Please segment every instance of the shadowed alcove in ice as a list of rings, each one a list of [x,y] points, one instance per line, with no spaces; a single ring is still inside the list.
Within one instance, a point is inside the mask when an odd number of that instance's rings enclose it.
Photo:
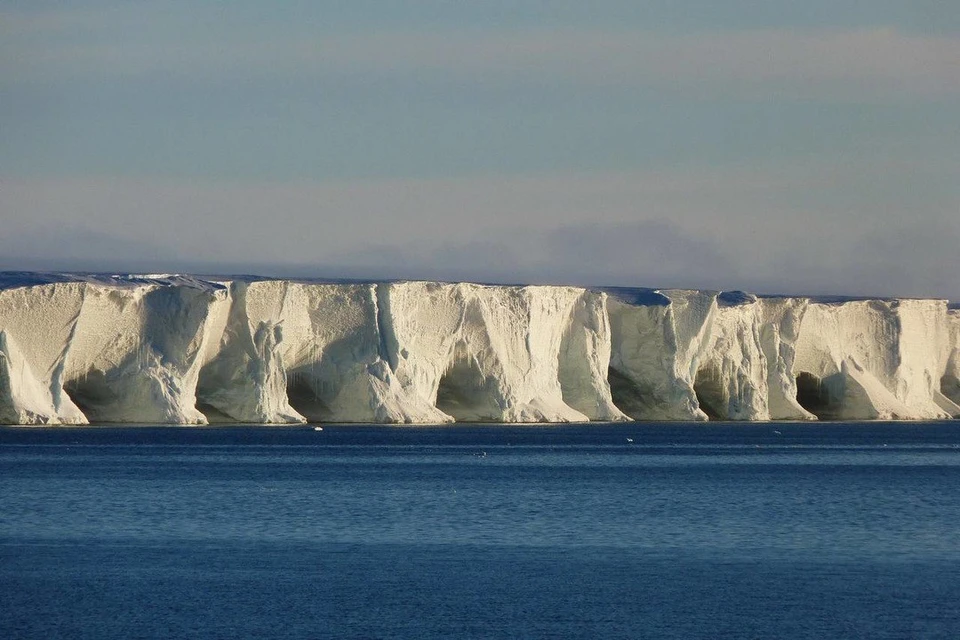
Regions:
[[[611,398],[615,406],[628,416],[634,419],[642,419],[648,409],[647,404],[650,399],[649,394],[627,375],[612,366],[608,368],[608,382],[610,386]]]
[[[323,390],[323,382],[317,383],[313,376],[294,370],[287,374],[286,382],[287,398],[291,407],[309,421],[320,421],[329,419],[331,415],[329,407],[321,398]]]
[[[717,367],[708,366],[699,370],[694,381],[694,389],[700,408],[710,420],[723,420],[728,419],[727,409],[728,401],[722,383],[722,376],[720,371]]]
[[[0,350],[0,424],[13,424],[19,421],[13,405],[13,396],[11,382],[8,372],[9,366],[9,362],[4,353]],[[0,334],[0,345],[2,345],[3,339],[2,331]]]
[[[842,384],[842,377],[838,373],[823,379],[811,373],[803,371],[796,376],[797,392],[797,400],[800,405],[819,419],[834,419],[838,417],[841,407],[842,393],[838,393],[838,385]]]
[[[216,370],[221,363],[215,362],[213,366],[204,366],[199,373],[196,390],[196,409],[202,413],[210,424],[217,424],[243,422],[238,415],[230,415],[235,403],[227,392],[231,388],[233,381],[223,376]]]
[[[940,387],[941,393],[955,403],[960,405],[960,379],[953,375],[948,373],[941,378]]]
[[[115,388],[116,380],[110,382],[102,371],[92,371],[84,375],[66,382],[63,387],[68,396],[87,418],[91,422],[106,421],[109,417],[109,408],[120,400]]]
[[[955,404],[960,406],[960,380],[954,375],[947,373],[940,379],[940,390],[943,396],[944,396]],[[948,408],[947,411],[954,419],[960,419],[960,412],[952,408]]]
[[[200,399],[199,393],[196,405],[196,409],[201,412],[210,424],[228,424],[238,422],[235,418],[222,411],[213,405]]]
[[[449,369],[443,375],[438,386],[436,407],[457,421],[476,422],[501,420],[503,413],[502,409],[496,401],[494,390],[495,381],[483,374],[475,358],[462,353],[458,353]]]

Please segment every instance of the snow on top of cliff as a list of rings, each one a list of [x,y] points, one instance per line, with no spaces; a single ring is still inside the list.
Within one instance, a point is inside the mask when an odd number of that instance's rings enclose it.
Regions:
[[[0,290],[63,283],[73,283],[80,282],[120,288],[127,288],[147,284],[170,286],[183,286],[203,290],[213,291],[223,289],[223,285],[216,282],[185,274],[121,274],[65,272],[0,271]]]
[[[895,302],[905,300],[944,300],[944,298],[919,298],[907,296],[872,296],[866,295],[862,296],[842,295],[821,295],[799,294],[756,294],[756,297],[763,299],[782,299],[786,298],[795,299],[804,299],[814,303],[829,305],[837,305],[855,302],[865,302],[869,301],[888,302]]]
[[[717,299],[719,306],[726,307],[731,307],[749,304],[756,302],[758,296],[741,291],[723,291],[718,294]]]
[[[306,277],[280,277],[249,274],[237,274],[121,273],[14,271],[0,271],[0,290],[60,283],[82,282],[123,288],[147,284],[183,286],[206,290],[221,290],[227,282],[245,282],[282,281],[303,284],[396,284],[408,282],[428,282],[422,280],[394,279]],[[725,291],[613,286],[583,287],[593,291],[603,292],[625,304],[640,306],[668,306],[671,302],[667,294],[672,291],[697,291],[703,293],[717,293],[717,304],[725,307],[749,304],[758,299],[802,298],[815,303],[831,305],[867,301],[891,302],[918,298],[904,297],[760,293],[755,294],[737,290]],[[523,283],[510,284],[474,282],[475,285],[505,288],[531,286]],[[960,302],[948,302],[948,308],[952,310],[960,309]],[[460,281],[428,281],[456,284]],[[924,299],[943,299],[939,298],[919,298]],[[562,284],[551,286],[568,286]]]
[[[669,306],[672,301],[659,290],[648,288],[614,287],[603,287],[598,289],[625,304],[639,306]]]
[[[75,282],[79,280],[76,274],[43,273],[39,272],[8,271],[6,272],[0,272],[0,289],[8,289],[33,286],[63,282]]]

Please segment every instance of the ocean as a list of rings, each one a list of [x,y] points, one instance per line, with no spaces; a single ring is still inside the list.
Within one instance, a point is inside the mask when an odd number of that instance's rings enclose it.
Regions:
[[[930,423],[607,424],[530,426],[476,425],[419,426],[325,425],[321,432],[307,427],[168,427],[0,428],[0,638],[951,638],[960,637],[960,422]]]

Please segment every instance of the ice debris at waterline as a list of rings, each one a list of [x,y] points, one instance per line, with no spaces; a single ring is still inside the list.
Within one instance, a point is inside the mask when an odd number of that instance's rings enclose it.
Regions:
[[[590,289],[568,286],[489,286],[467,283],[413,282],[354,283],[243,278],[206,279],[177,275],[100,275],[0,273],[0,424],[84,424],[90,422],[201,424],[212,422],[271,423],[315,422],[434,423],[458,421],[543,422],[642,420],[800,420],[939,419],[960,416],[960,314],[943,300],[772,297],[690,290]]]

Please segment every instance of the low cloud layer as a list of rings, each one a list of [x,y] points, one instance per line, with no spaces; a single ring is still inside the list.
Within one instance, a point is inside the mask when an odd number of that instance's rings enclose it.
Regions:
[[[856,99],[924,94],[931,96],[960,94],[960,36],[905,33],[891,27],[721,30],[690,33],[667,33],[631,28],[399,29],[377,29],[351,33],[297,32],[280,37],[225,29],[198,32],[187,25],[174,47],[168,41],[139,37],[137,28],[106,30],[103,25],[73,17],[81,28],[65,41],[62,21],[6,13],[6,54],[0,62],[0,79],[35,82],[54,81],[67,77],[128,78],[168,75],[202,79],[289,77],[300,81],[345,76],[393,79],[433,77],[467,85],[483,84],[522,85],[531,82],[589,87],[643,88],[701,94],[802,96]],[[36,50],[37,40],[51,39],[41,53]]]
[[[837,210],[806,211],[807,202],[793,200],[797,193],[828,188],[819,173],[794,172],[794,179],[756,171],[751,189],[730,174],[672,177],[664,174],[545,177],[535,180],[421,181],[334,185],[208,185],[114,181],[5,183],[0,202],[5,211],[25,212],[6,224],[0,240],[0,269],[139,271],[176,271],[320,277],[397,278],[731,289],[765,292],[947,297],[960,301],[960,219],[949,208],[921,223],[873,224],[870,209],[837,215]],[[771,208],[769,215],[753,213],[762,202]]]

